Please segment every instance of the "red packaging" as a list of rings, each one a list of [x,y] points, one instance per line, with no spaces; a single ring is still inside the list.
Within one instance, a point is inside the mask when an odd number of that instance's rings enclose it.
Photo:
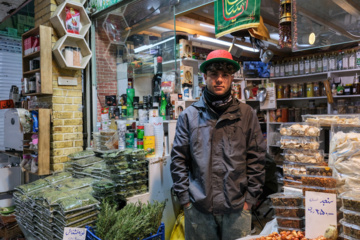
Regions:
[[[80,14],[79,10],[73,9],[75,8],[70,8],[66,7],[65,9],[66,13],[66,17],[65,24],[67,32],[77,34],[79,34],[80,29],[81,25],[80,20]]]
[[[33,36],[26,38],[24,41],[24,55],[28,55],[28,54],[32,53],[31,49],[35,41],[35,36]]]

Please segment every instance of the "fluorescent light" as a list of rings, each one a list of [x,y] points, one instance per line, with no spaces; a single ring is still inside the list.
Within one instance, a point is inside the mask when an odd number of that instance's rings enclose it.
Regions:
[[[139,47],[134,49],[135,54],[136,53],[149,49],[164,43],[174,39],[174,37],[171,37],[169,38],[154,44],[146,45]]]
[[[232,43],[225,41],[212,38],[204,36],[199,35],[198,34],[196,38],[199,40],[201,40],[205,41],[222,45],[227,46],[231,46],[232,44]],[[238,47],[243,49],[244,50],[254,52],[259,52],[259,50],[249,47],[237,44],[234,44]]]
[[[275,40],[279,40],[279,34],[277,33],[270,33],[270,38]]]
[[[209,28],[214,29],[215,29],[215,26],[207,24],[200,23],[200,26]]]

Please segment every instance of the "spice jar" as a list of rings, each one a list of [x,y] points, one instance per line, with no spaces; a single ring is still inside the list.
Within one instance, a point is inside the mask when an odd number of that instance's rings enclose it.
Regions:
[[[276,122],[282,122],[282,108],[281,110],[280,108],[276,110]]]
[[[314,97],[314,88],[313,88],[314,86],[312,82],[308,82],[306,85],[306,97]]]
[[[299,85],[295,83],[293,85],[292,83],[291,90],[291,96],[289,97],[294,98],[300,97],[299,96]]]
[[[284,89],[282,85],[277,85],[277,99],[285,98],[284,97]]]
[[[301,122],[302,121],[301,116],[301,109],[299,108],[295,108],[295,122]]]
[[[337,102],[338,110],[338,114],[346,114],[346,103],[344,99],[339,99]]]
[[[313,85],[313,90],[314,88],[313,92],[313,96],[316,97],[320,97],[320,89],[319,82],[314,82]]]
[[[344,88],[344,95],[351,95],[353,90],[352,91],[352,87],[353,89],[352,84],[346,84]]]
[[[289,122],[295,122],[295,108],[289,108],[288,112],[289,116]]]
[[[288,122],[288,109],[286,106],[285,108],[281,108],[281,116],[282,122]]]
[[[284,87],[284,98],[290,98],[291,88],[289,84],[286,84]]]

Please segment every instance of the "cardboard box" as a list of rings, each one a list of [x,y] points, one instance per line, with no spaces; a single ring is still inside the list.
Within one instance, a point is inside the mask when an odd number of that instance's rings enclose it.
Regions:
[[[184,109],[185,111],[185,101],[175,101],[175,118],[176,120]]]
[[[32,26],[33,28],[34,24],[34,17],[28,16],[26,18],[26,25]]]
[[[181,66],[180,67],[180,72],[181,84],[187,83],[189,84],[193,84],[193,77],[194,79],[193,72],[193,67],[189,66],[185,66],[183,65]]]
[[[192,46],[192,42],[184,39],[180,39],[179,42],[179,46],[180,58],[192,58],[192,51],[193,53]]]
[[[17,24],[26,24],[27,20],[27,16],[26,15],[18,14],[17,17]]]

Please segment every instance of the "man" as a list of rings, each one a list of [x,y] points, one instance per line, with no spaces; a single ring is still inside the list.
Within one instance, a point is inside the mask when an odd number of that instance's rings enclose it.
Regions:
[[[184,208],[185,218],[185,240],[216,240],[221,239],[226,240],[235,239],[251,234],[251,208],[256,202],[261,193],[265,175],[264,171],[265,145],[257,118],[251,107],[238,101],[231,96],[231,86],[233,75],[240,67],[238,63],[232,59],[231,54],[224,50],[215,50],[209,54],[206,61],[200,65],[200,70],[204,73],[206,87],[200,100],[184,110],[178,119],[171,157],[172,157],[171,169],[174,190]]]

